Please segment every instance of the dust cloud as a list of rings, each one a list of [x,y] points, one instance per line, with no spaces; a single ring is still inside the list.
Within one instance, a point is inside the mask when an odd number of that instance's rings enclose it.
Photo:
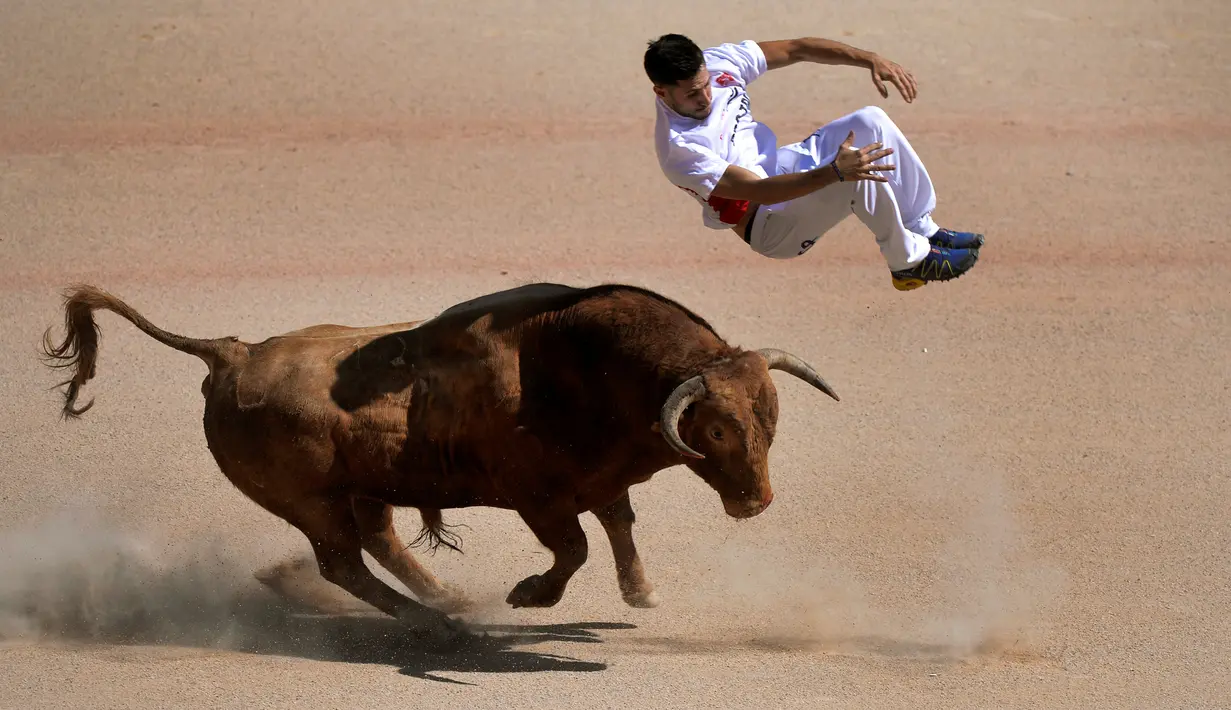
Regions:
[[[90,509],[73,508],[31,524],[9,529],[0,534],[0,641],[62,641],[131,644],[171,644],[215,649],[242,648],[256,635],[287,624],[294,609],[262,588],[252,575],[252,568],[218,540],[193,539],[189,542],[169,543],[151,535],[120,532],[121,528]]]
[[[714,579],[697,601],[709,607],[718,603],[745,626],[724,631],[725,644],[941,661],[993,658],[1039,659],[1050,655],[1048,629],[1066,590],[1065,571],[1032,554],[1012,508],[1004,478],[976,468],[960,471],[950,466],[948,480],[962,482],[926,500],[922,479],[901,495],[915,503],[914,511],[931,510],[935,520],[924,512],[917,544],[898,538],[885,542],[898,553],[890,560],[877,560],[878,536],[884,535],[873,520],[867,523],[858,549],[850,550],[835,542],[811,549],[743,540],[737,534],[722,544]],[[914,551],[910,557],[902,557],[901,550]]]
[[[678,650],[722,650],[731,646],[939,660],[984,657],[1037,658],[1046,655],[1047,628],[1066,587],[1064,572],[1031,554],[1003,474],[950,462],[942,472],[949,485],[935,486],[938,473],[925,471],[900,494],[921,512],[918,544],[896,538],[889,547],[912,552],[905,569],[901,557],[878,559],[876,536],[884,534],[876,520],[864,522],[857,550],[833,541],[788,544],[792,538],[772,524],[755,535],[733,534],[717,545],[712,573],[684,594],[697,609],[716,609],[708,638],[693,637],[670,645]],[[257,556],[227,540],[199,536],[170,541],[153,532],[131,533],[86,505],[0,532],[0,641],[52,641],[185,646],[205,649],[295,653],[328,660],[354,656],[361,629],[347,621],[305,622],[305,611],[369,611],[317,577],[313,564],[276,595],[256,580]],[[734,620],[734,628],[722,628],[721,619]],[[365,628],[383,637],[385,628]]]

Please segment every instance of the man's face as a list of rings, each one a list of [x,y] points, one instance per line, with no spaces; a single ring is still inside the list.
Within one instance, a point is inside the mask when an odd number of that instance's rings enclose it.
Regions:
[[[696,119],[703,119],[708,116],[712,108],[712,93],[710,85],[710,73],[703,67],[693,78],[682,80],[673,85],[662,86],[654,85],[654,91],[668,106],[681,115]]]

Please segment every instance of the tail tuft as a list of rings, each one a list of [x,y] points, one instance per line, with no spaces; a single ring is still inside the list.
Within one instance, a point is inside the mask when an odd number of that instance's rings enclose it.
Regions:
[[[209,340],[184,337],[159,328],[122,300],[97,287],[86,284],[76,284],[63,291],[65,337],[58,345],[53,341],[50,329],[43,334],[42,359],[51,368],[73,368],[73,376],[56,386],[65,387],[62,419],[77,418],[93,406],[93,400],[79,407],[76,403],[81,387],[95,376],[100,331],[94,316],[94,310],[108,310],[126,319],[143,332],[163,344],[185,353],[194,355],[206,362],[212,372],[217,363],[244,356],[244,344],[233,338]]]
[[[65,290],[63,297],[65,302],[64,323],[66,334],[62,342],[56,345],[52,339],[50,328],[44,333],[41,356],[46,365],[55,369],[74,368],[73,376],[57,384],[56,388],[65,387],[61,418],[66,419],[79,417],[94,405],[93,399],[79,407],[75,406],[81,387],[95,376],[100,331],[92,313],[98,302],[105,299],[105,294],[92,286],[78,285]]]
[[[462,554],[460,536],[450,531],[454,528],[467,526],[448,525],[444,524],[441,510],[421,509],[420,513],[423,523],[423,527],[419,535],[410,543],[409,547],[417,547],[427,542],[427,549],[434,554],[442,545]]]

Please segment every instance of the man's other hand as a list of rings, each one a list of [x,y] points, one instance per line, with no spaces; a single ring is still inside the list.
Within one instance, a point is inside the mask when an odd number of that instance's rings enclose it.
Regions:
[[[913,76],[910,72],[899,65],[878,55],[874,55],[871,59],[872,65],[871,70],[872,80],[883,98],[888,98],[889,94],[885,81],[892,83],[900,92],[907,103],[911,103],[917,95],[917,84]]]

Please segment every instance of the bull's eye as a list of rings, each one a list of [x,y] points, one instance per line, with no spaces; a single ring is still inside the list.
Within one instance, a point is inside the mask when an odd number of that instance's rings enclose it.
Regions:
[[[716,428],[712,430],[711,435],[714,439],[719,440],[723,439],[723,432],[721,428]]]

